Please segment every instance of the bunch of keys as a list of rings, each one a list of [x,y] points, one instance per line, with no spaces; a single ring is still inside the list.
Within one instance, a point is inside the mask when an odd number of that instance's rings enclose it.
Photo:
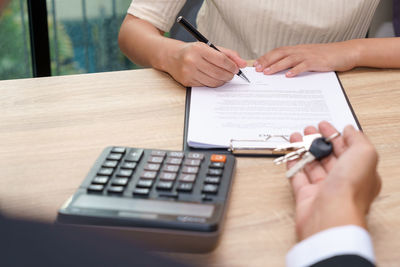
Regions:
[[[327,138],[323,137],[319,134],[304,135],[302,142],[297,142],[282,146],[274,150],[277,151],[281,151],[291,149],[296,149],[296,150],[274,160],[274,164],[278,165],[301,157],[301,159],[291,168],[286,172],[286,177],[290,178],[298,172],[303,169],[305,165],[315,160],[320,160],[328,156],[333,152],[333,148],[331,140],[339,136],[341,134],[337,132],[336,133]]]

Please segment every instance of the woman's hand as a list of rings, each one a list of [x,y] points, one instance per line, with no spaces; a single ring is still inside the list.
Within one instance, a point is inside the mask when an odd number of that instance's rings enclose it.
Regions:
[[[260,57],[255,61],[254,66],[258,72],[262,72],[265,74],[272,74],[288,69],[290,70],[286,74],[287,77],[293,77],[303,72],[310,71],[344,71],[349,70],[355,67],[358,60],[359,52],[358,45],[358,40],[350,40],[350,41],[322,44],[309,44],[293,46],[281,47],[273,50]]]
[[[118,40],[121,50],[128,58],[137,64],[143,66],[149,66],[168,73],[177,81],[185,86],[204,86],[215,87],[220,86],[232,79],[239,69],[246,66],[247,62],[240,57],[235,51],[219,47],[217,51],[203,43],[199,42],[186,43],[181,41],[165,37],[163,32],[147,21],[128,14],[125,18],[121,27]]]
[[[239,69],[244,67],[248,64],[235,51],[220,47],[217,48],[221,51],[218,51],[201,42],[196,42],[192,43],[181,43],[180,45],[173,48],[173,52],[170,52],[167,57],[167,65],[163,69],[170,73],[173,78],[184,86],[199,86],[218,87],[231,80],[236,73],[238,73]]]

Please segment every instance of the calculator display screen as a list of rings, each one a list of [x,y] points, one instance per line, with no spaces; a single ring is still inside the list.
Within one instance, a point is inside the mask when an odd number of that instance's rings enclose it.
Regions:
[[[214,209],[214,205],[200,204],[194,203],[174,202],[154,200],[142,199],[116,198],[88,195],[80,195],[73,204],[73,208],[110,210],[119,211],[124,211],[144,213],[148,213],[179,216],[183,215],[190,216],[196,216],[209,218],[212,216]]]

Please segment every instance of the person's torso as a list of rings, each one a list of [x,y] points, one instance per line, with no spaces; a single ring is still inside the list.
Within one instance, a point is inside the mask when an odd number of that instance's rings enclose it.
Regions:
[[[371,20],[379,0],[287,0],[205,0],[198,14],[197,21],[198,29],[215,44],[238,51],[243,58],[250,59],[256,58],[275,48],[282,46],[310,43],[320,43],[333,42],[365,37]]]

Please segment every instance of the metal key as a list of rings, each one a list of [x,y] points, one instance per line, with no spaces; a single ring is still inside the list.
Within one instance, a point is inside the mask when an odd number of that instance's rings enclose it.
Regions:
[[[332,138],[325,138],[322,137],[315,139],[312,143],[309,150],[305,153],[301,160],[300,160],[291,168],[286,172],[286,176],[287,178],[291,178],[293,176],[298,172],[303,169],[305,165],[315,160],[320,160],[325,157],[329,156],[333,151],[333,147],[331,141],[334,137]]]
[[[296,150],[276,159],[273,162],[277,165],[299,158],[302,154],[308,151],[312,143],[316,138],[320,138],[322,134],[313,134],[309,135],[305,135],[303,138],[303,141],[283,145],[275,149],[274,151],[280,151],[296,149]]]

